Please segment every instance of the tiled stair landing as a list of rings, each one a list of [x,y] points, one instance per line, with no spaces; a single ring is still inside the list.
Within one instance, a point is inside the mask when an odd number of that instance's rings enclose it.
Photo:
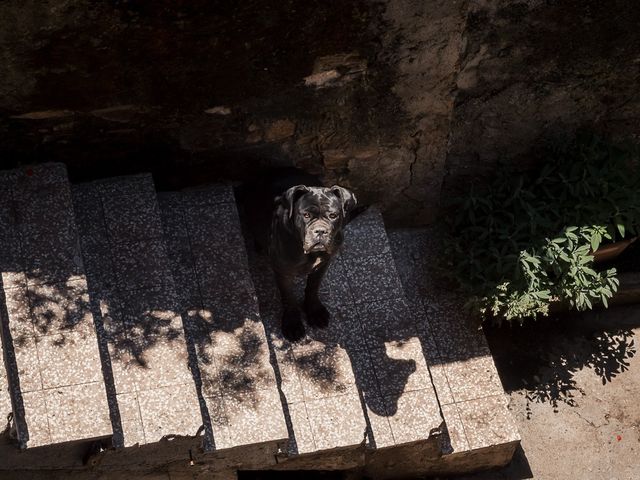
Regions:
[[[481,332],[470,332],[459,312],[458,302],[428,284],[430,255],[434,250],[429,234],[394,232],[389,243],[380,215],[372,208],[349,225],[345,245],[325,279],[322,295],[334,318],[326,330],[309,329],[306,339],[291,345],[278,333],[279,302],[265,258],[247,258],[232,190],[226,186],[156,195],[150,175],[139,175],[69,186],[63,166],[53,164],[1,173],[0,212],[0,264],[3,274],[2,328],[6,370],[0,369],[0,416],[15,411],[14,419],[0,441],[0,469],[89,468],[111,471],[165,467],[177,474],[232,475],[239,469],[359,469],[377,478],[429,472],[465,471],[508,462],[519,439],[503,400],[502,389]]]

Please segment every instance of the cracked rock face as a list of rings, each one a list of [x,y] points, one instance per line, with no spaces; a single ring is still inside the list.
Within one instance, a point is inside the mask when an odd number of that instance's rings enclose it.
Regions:
[[[242,180],[270,165],[295,165],[356,190],[363,201],[378,203],[390,224],[419,224],[432,222],[439,212],[441,198],[470,179],[488,174],[498,159],[523,156],[546,135],[590,125],[615,135],[632,134],[637,110],[638,6],[620,1],[605,7],[596,2],[487,1],[457,2],[386,0],[375,4],[359,0],[329,3],[294,0],[279,4],[263,0],[252,0],[224,7],[202,0],[180,4],[163,0],[149,8],[133,2],[74,2],[59,0],[42,5],[11,0],[0,5],[0,46],[4,54],[0,67],[0,154],[7,168],[19,163],[59,160],[67,164],[73,181],[152,170],[160,188],[168,189],[223,179]]]

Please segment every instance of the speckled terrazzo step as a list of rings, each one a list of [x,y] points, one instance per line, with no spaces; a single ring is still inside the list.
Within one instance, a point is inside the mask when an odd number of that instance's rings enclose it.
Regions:
[[[109,179],[73,186],[73,196],[93,311],[97,321],[102,358],[108,380],[109,406],[114,429],[114,444],[122,446],[149,444],[171,436],[194,437],[203,423],[193,375],[189,367],[188,352],[175,287],[167,254],[154,184],[150,175],[145,174]]]
[[[0,173],[0,270],[2,277],[0,313],[4,358],[14,409],[14,424],[18,443],[23,448],[108,436],[112,434],[94,324],[88,301],[87,284],[81,256],[66,169],[62,164],[44,164]]]
[[[464,462],[466,457],[472,459],[470,464],[479,467],[499,466],[509,462],[520,440],[516,425],[507,407],[507,399],[483,333],[465,312],[463,299],[454,292],[438,285],[437,274],[443,232],[436,227],[422,229],[396,230],[389,233],[393,254],[406,292],[415,311],[419,312],[419,326],[431,340],[430,369],[439,397],[448,432],[445,454],[449,463]]]
[[[290,432],[289,461],[312,453],[328,455],[335,449],[354,450],[352,458],[343,455],[341,468],[363,464],[364,444],[370,453],[431,441],[439,432],[442,420],[423,351],[425,345],[417,327],[415,315],[406,299],[396,271],[380,214],[373,208],[350,224],[345,235],[345,247],[332,264],[322,286],[321,298],[332,314],[332,319],[327,329],[308,329],[306,338],[293,344],[283,339],[279,327],[280,307],[272,273],[265,258],[252,255],[252,269],[259,296],[261,313],[265,322],[285,404],[285,412]]]
[[[6,362],[4,355],[4,350],[2,346],[2,342],[0,342],[0,428],[4,428],[8,423],[13,411],[9,389],[9,384],[5,368],[4,367],[4,362]]]
[[[274,372],[270,362],[266,336],[258,312],[257,299],[248,269],[246,253],[232,189],[224,184],[199,190],[159,194],[164,230],[189,342],[196,358],[201,379],[201,388],[210,420],[211,448],[216,450],[269,442],[277,444],[288,438]]]
[[[355,370],[359,377],[373,374],[373,379],[362,390],[368,421],[368,447],[373,450],[369,462],[388,463],[385,452],[400,455],[407,449],[436,440],[441,435],[444,424],[430,370],[431,345],[429,339],[421,329],[418,313],[406,297],[391,252],[382,216],[376,208],[370,208],[346,227],[345,242],[335,274],[346,279],[353,303],[347,306],[343,318],[347,315],[354,322],[354,328],[360,328],[359,349],[368,352],[368,360],[357,364]]]

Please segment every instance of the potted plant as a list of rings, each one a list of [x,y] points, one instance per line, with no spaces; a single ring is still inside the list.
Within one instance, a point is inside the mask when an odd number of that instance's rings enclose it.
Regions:
[[[580,310],[607,303],[618,287],[615,268],[599,269],[594,266],[594,258],[610,255],[607,245],[618,240],[629,242],[636,237],[640,219],[640,184],[633,151],[616,148],[594,136],[581,136],[570,143],[547,150],[539,170],[526,175],[515,175],[507,169],[501,169],[490,187],[479,191],[474,189],[455,203],[457,213],[453,218],[448,250],[449,268],[459,285],[469,294],[469,306],[486,319],[521,321],[525,318],[548,314],[551,303],[559,302]]]

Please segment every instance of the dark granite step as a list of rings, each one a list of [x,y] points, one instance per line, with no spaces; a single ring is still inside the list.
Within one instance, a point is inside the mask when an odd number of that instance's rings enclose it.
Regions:
[[[188,353],[179,306],[165,243],[155,189],[151,176],[146,174],[108,179],[74,186],[73,194],[93,312],[97,322],[102,356],[109,394],[109,404],[114,430],[114,444],[122,446],[151,444],[164,438],[195,437],[203,423],[193,375],[189,367]]]
[[[376,210],[371,209],[349,225],[346,233],[345,247],[332,264],[323,285],[321,298],[332,314],[332,319],[327,329],[308,329],[306,338],[293,344],[285,340],[280,333],[279,320],[281,309],[271,271],[265,258],[252,255],[252,269],[260,301],[260,309],[268,331],[272,354],[276,361],[290,434],[289,461],[304,466],[305,457],[309,457],[309,467],[317,468],[337,450],[354,452],[351,456],[343,454],[339,459],[341,469],[364,464],[364,444],[370,452],[433,441],[441,426],[442,420],[423,351],[424,345],[417,327],[415,315],[406,299],[393,262],[381,217]],[[304,286],[299,285],[300,297]]]
[[[2,277],[0,312],[4,356],[12,400],[17,441],[21,447],[32,447],[107,436],[112,434],[93,318],[89,306],[89,298],[65,167],[59,164],[45,164],[0,173],[0,270]]]
[[[232,188],[222,185],[194,191],[159,194],[166,240],[189,342],[201,377],[201,391],[206,403],[210,424],[213,450],[242,447],[248,452],[251,445],[274,443],[272,460],[280,444],[288,437],[275,376],[270,361],[266,336],[258,312],[257,299],[248,269],[246,254]]]

